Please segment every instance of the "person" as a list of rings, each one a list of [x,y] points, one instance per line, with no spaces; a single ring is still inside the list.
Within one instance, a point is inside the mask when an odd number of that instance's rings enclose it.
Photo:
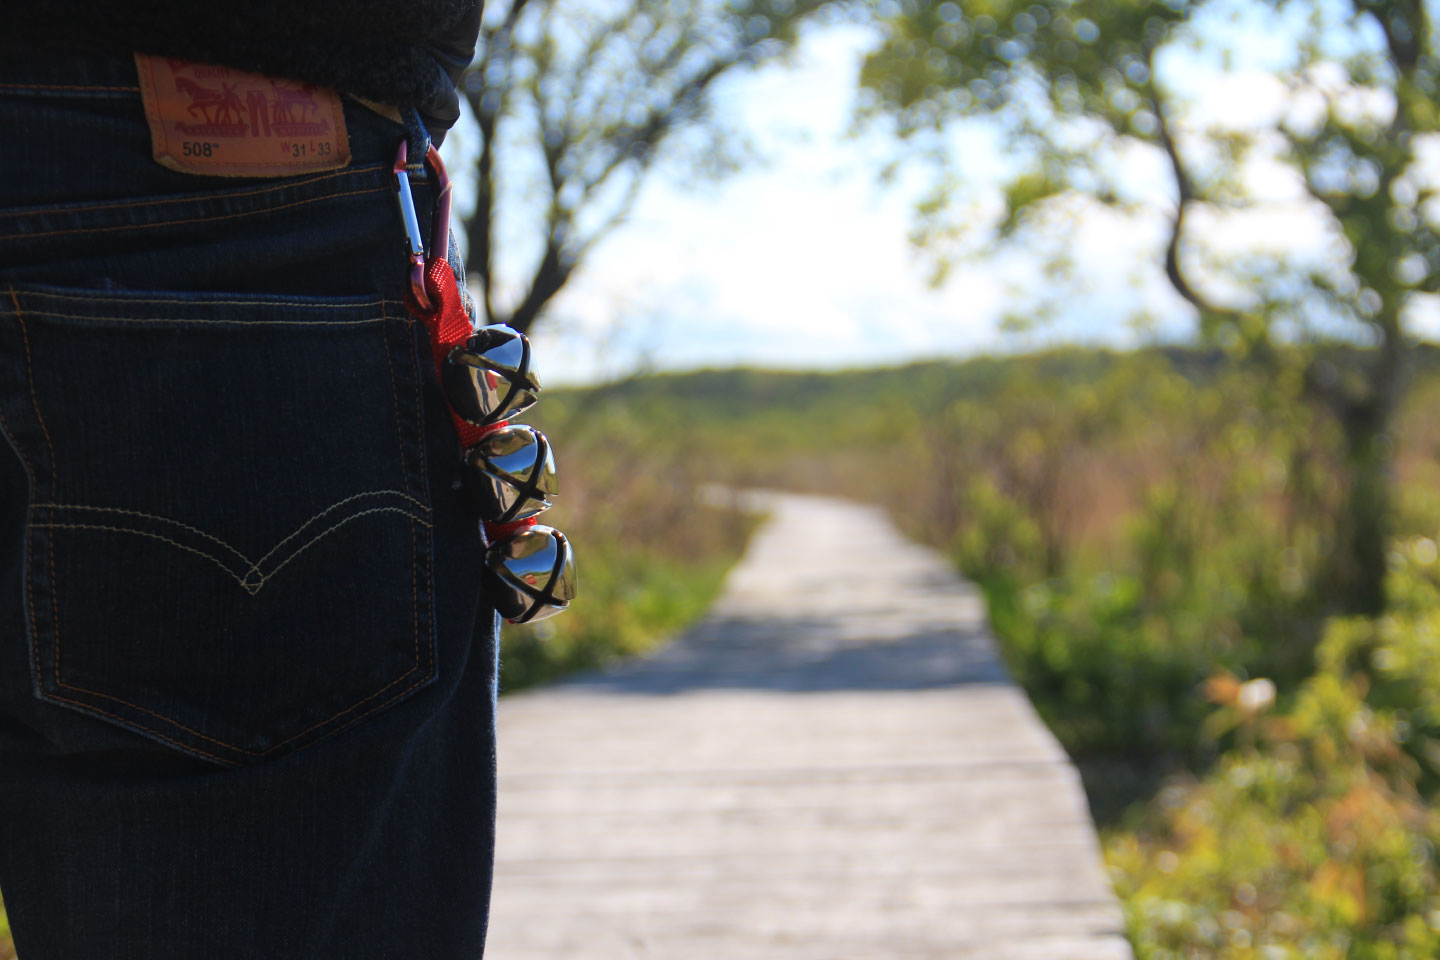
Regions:
[[[9,10],[0,66],[0,603],[0,886],[23,960],[224,960],[228,958],[478,958],[483,951],[493,849],[497,618],[482,581],[483,549],[474,508],[461,495],[456,439],[422,325],[407,310],[404,236],[391,167],[403,139],[423,231],[434,199],[421,158],[459,114],[455,83],[473,53],[481,8],[476,0],[321,0],[309,4],[72,0]],[[205,163],[227,138],[252,138],[221,170]],[[311,167],[286,165],[308,147]]]

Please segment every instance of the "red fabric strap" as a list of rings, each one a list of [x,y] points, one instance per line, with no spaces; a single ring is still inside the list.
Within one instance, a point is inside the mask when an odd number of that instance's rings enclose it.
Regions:
[[[413,314],[423,320],[427,327],[437,376],[443,385],[446,359],[451,349],[466,342],[474,331],[469,317],[463,306],[455,276],[448,262],[436,256],[427,263],[425,274],[426,290],[433,304],[430,311],[421,310],[412,300],[408,305]],[[482,427],[470,423],[457,415],[447,399],[447,406],[462,450],[470,448],[487,435],[507,425],[508,420]],[[491,542],[502,539],[522,528],[535,525],[538,521],[530,519],[504,524],[485,524],[486,533]]]

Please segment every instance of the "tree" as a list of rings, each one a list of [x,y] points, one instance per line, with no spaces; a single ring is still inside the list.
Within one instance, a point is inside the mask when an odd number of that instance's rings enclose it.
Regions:
[[[487,5],[476,59],[466,78],[463,90],[480,132],[475,213],[465,220],[468,275],[477,283],[483,320],[528,329],[598,240],[623,221],[662,148],[689,133],[704,136],[695,158],[706,172],[724,172],[736,159],[730,132],[713,122],[710,100],[718,83],[726,76],[778,56],[794,46],[798,25],[831,4],[831,0],[617,0],[597,3],[578,0],[511,0]],[[495,259],[506,211],[499,200],[520,192],[530,180],[539,249],[516,301],[503,304]]]
[[[1203,331],[1227,336],[1307,400],[1323,407],[1338,427],[1345,487],[1322,589],[1343,612],[1372,614],[1382,610],[1392,509],[1388,469],[1391,424],[1406,384],[1409,343],[1404,319],[1419,297],[1440,290],[1440,205],[1433,201],[1438,179],[1422,155],[1438,146],[1436,30],[1421,0],[985,0],[962,5],[950,0],[904,0],[885,11],[883,42],[867,61],[862,78],[876,112],[894,117],[901,136],[920,136],[957,117],[987,116],[1003,125],[1020,164],[1006,191],[1007,210],[997,229],[1002,238],[1023,230],[1064,197],[1122,206],[1139,203],[1116,178],[1113,159],[1137,148],[1162,156],[1171,181],[1168,239],[1155,255],[1171,286],[1195,309]],[[1235,32],[1220,16],[1262,18],[1287,54],[1270,74],[1283,87],[1285,108],[1262,129],[1238,130],[1190,121],[1197,99],[1166,78],[1166,68],[1186,55],[1224,61]],[[1305,204],[1333,239],[1333,255],[1324,262],[1289,256],[1225,264],[1191,225],[1203,216],[1209,223],[1265,202],[1247,183],[1247,169],[1258,161],[1285,164]],[[934,237],[950,196],[948,183],[925,208]]]

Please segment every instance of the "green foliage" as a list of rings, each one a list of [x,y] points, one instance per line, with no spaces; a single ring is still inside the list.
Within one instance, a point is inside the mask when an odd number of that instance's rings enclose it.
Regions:
[[[561,617],[529,626],[504,628],[501,658],[501,693],[510,692],[553,680],[575,671],[600,667],[618,658],[645,653],[701,616],[713,601],[735,556],[732,552],[701,562],[677,564],[667,558],[580,542],[577,547],[587,559],[583,599]]]
[[[1293,0],[982,0],[910,0],[877,5],[883,38],[861,71],[870,114],[890,116],[901,139],[921,138],[950,121],[982,116],[1009,137],[1013,161],[997,222],[975,226],[974,199],[956,188],[958,162],[941,147],[916,152],[938,160],[940,185],[921,207],[919,236],[943,262],[954,254],[942,245],[956,233],[984,234],[956,247],[989,253],[1018,238],[1036,250],[1060,236],[1063,258],[1069,235],[1044,214],[1115,205],[1170,224],[1169,236],[1153,250],[1154,267],[1197,312],[1201,329],[1261,365],[1287,390],[1286,405],[1324,404],[1343,443],[1333,467],[1344,487],[1324,573],[1329,598],[1345,612],[1375,615],[1385,607],[1385,545],[1395,526],[1386,455],[1412,362],[1412,342],[1403,320],[1420,296],[1440,291],[1440,208],[1425,151],[1439,129],[1440,59],[1431,8],[1408,0]],[[1248,213],[1295,208],[1291,192],[1262,187],[1254,174],[1264,165],[1289,168],[1316,225],[1333,237],[1329,252],[1226,250],[1186,226],[1201,211],[1215,224]],[[1192,89],[1197,59],[1250,82],[1268,72],[1286,102],[1269,117],[1244,126],[1205,117],[1203,90]],[[1126,181],[1135,156],[1147,153],[1165,166],[1173,185],[1163,201],[1140,195]],[[1290,56],[1253,57],[1227,16],[1274,35]],[[1374,343],[1373,350],[1298,350],[1298,346]],[[948,228],[943,218],[953,202],[969,226]]]
[[[933,487],[896,507],[910,529],[951,551],[960,567],[985,588],[994,625],[1012,670],[1068,749],[1085,757],[1141,761],[1209,756],[1215,745],[1201,728],[1200,683],[1217,668],[1297,682],[1309,673],[1321,595],[1317,574],[1324,561],[1324,530],[1334,522],[1335,493],[1316,480],[1327,472],[1327,435],[1304,411],[1273,412],[1273,384],[1248,372],[1203,366],[1194,355],[1151,352],[1118,359],[1086,376],[1057,379],[1038,376],[1036,360],[1015,361],[1010,377],[981,400],[957,399],[926,425],[921,475],[934,478]]]
[[[1038,524],[1015,500],[1001,492],[990,478],[980,477],[969,480],[961,499],[968,521],[957,534],[953,549],[960,568],[995,584],[994,592],[1001,595],[1013,591],[1012,582],[1042,575],[1044,568],[1044,549]]]
[[[1413,290],[1433,290],[1440,279],[1440,235],[1423,207],[1435,189],[1420,175],[1417,137],[1440,129],[1434,102],[1440,83],[1435,26],[1425,5],[1396,0],[1357,3],[1282,3],[1209,0],[997,0],[960,4],[947,0],[914,0],[877,6],[884,38],[864,64],[861,79],[872,114],[890,114],[904,138],[955,119],[985,115],[1010,134],[1017,153],[1000,234],[1008,234],[1022,211],[1062,193],[1080,193],[1108,202],[1128,194],[1112,160],[1130,146],[1159,150],[1171,167],[1181,206],[1174,225],[1178,236],[1187,204],[1213,201],[1230,205],[1267,202],[1246,189],[1241,167],[1267,140],[1283,139],[1286,148],[1270,154],[1297,167],[1311,196],[1328,210],[1349,242],[1354,282],[1298,272],[1306,293],[1294,287],[1275,304],[1291,318],[1309,293],[1318,293],[1339,314],[1357,323],[1393,324],[1391,315]],[[1166,83],[1167,55],[1185,47],[1221,63],[1235,58],[1235,29],[1222,25],[1227,16],[1294,42],[1291,57],[1271,57],[1264,66],[1290,87],[1299,110],[1281,112],[1270,129],[1247,131],[1185,123],[1198,94]],[[1209,308],[1182,276],[1173,277],[1182,293],[1213,320],[1228,311]]]
[[[624,541],[635,523],[620,501],[672,503],[667,485],[688,489],[703,479],[741,486],[772,485],[869,497],[883,503],[916,535],[944,549],[985,588],[1010,667],[1071,750],[1093,758],[1150,761],[1209,757],[1222,744],[1200,727],[1205,708],[1196,691],[1214,670],[1273,677],[1289,689],[1308,675],[1325,598],[1321,574],[1340,496],[1332,477],[1336,442],[1320,409],[1290,406],[1272,378],[1229,365],[1218,351],[1170,349],[1120,355],[1078,350],[826,375],[727,370],[651,377],[551,398],[552,432],[602,439],[597,448],[562,439],[556,448],[579,458],[596,489],[630,491],[600,504],[582,490],[577,501],[601,535],[594,549],[582,544],[581,559]],[[606,473],[632,455],[648,466],[625,475]],[[685,528],[683,497],[664,529]],[[591,656],[585,642],[562,640],[581,660]],[[855,384],[863,382],[865,403],[856,403]]]
[[[1288,708],[1272,717],[1260,706],[1247,711],[1255,745],[1229,751],[1203,781],[1174,784],[1126,831],[1114,831],[1105,844],[1117,887],[1126,904],[1128,927],[1140,960],[1167,958],[1428,958],[1440,951],[1440,813],[1436,813],[1437,705],[1440,699],[1440,662],[1435,651],[1440,589],[1434,541],[1420,537],[1398,545],[1393,561],[1397,602],[1385,618],[1333,620],[1319,649],[1319,671],[1300,686]]]
[[[1072,753],[1087,756],[1099,754],[1136,758],[1193,749],[1201,715],[1194,693],[1212,663],[1200,638],[1194,635],[1177,635],[1172,620],[1148,610],[1138,579],[1100,573],[1084,581],[1071,579],[1042,582],[1020,589],[1004,578],[982,580],[993,628],[1003,639],[1007,662],[1049,726]]]
[[[1420,958],[1440,952],[1440,819],[1434,811],[1440,773],[1440,550],[1429,536],[1393,542],[1387,562],[1393,576],[1384,616],[1331,618],[1327,559],[1343,526],[1345,489],[1334,477],[1346,443],[1324,404],[1296,404],[1286,386],[1230,367],[1152,353],[1123,358],[1084,378],[1033,377],[1033,360],[1018,360],[982,402],[958,398],[927,426],[930,495],[899,506],[910,527],[946,547],[983,587],[1006,659],[1045,719],[1091,774],[1087,786],[1120,767],[1191,769],[1107,833],[1106,847],[1138,956],[1142,958]],[[1399,417],[1387,469],[1398,481],[1407,529],[1440,530],[1440,431],[1431,412],[1440,387],[1431,374]]]
[[[534,625],[508,626],[502,631],[501,691],[509,692],[645,651],[679,631],[705,612],[754,527],[755,519],[702,495],[704,483],[723,483],[729,475],[725,463],[694,443],[684,413],[651,415],[644,404],[622,396],[556,391],[537,412],[536,422],[551,437],[564,460],[558,465],[563,485],[555,507],[544,519],[565,530],[576,549],[581,596],[565,613]]]
[[[1421,958],[1440,953],[1440,820],[1433,811],[1440,779],[1440,548],[1423,536],[1392,543],[1389,605],[1384,617],[1332,617],[1328,568],[1347,495],[1337,467],[1346,455],[1344,432],[1321,399],[1296,402],[1299,365],[1282,356],[1282,378],[1231,364],[1219,350],[1151,350],[1123,356],[1077,351],[825,376],[724,372],[648,379],[564,398],[560,406],[605,425],[599,435],[687,450],[708,476],[874,496],[982,584],[1007,662],[1049,724],[1090,772],[1088,787],[1107,777],[1134,806],[1105,832],[1105,847],[1139,958]],[[1405,529],[1440,531],[1440,426],[1431,413],[1440,394],[1433,353],[1420,350],[1414,400],[1398,415],[1387,468],[1398,482]],[[1176,774],[1152,799],[1144,792],[1156,767]],[[633,436],[632,411],[646,411],[656,435]],[[1321,353],[1339,369],[1368,357]]]
[[[1043,574],[1049,556],[1059,556],[1075,503],[1037,525],[1026,511],[1053,490],[1069,460],[1050,458],[1047,451],[1072,433],[1071,454],[1124,418],[1125,394],[1140,368],[1158,367],[1202,378],[1214,375],[1206,354],[1181,351],[1129,359],[1097,351],[1068,350],[1022,358],[978,358],[959,364],[936,363],[827,375],[735,370],[646,377],[586,390],[551,391],[536,420],[555,440],[564,487],[551,519],[576,541],[583,600],[564,615],[530,629],[507,628],[502,652],[504,689],[514,689],[643,649],[701,612],[755,521],[731,512],[698,505],[694,494],[706,484],[737,487],[776,486],[873,498],[943,533],[968,569],[1001,568],[1014,578]],[[941,460],[969,452],[1000,464],[993,477]],[[955,504],[954,489],[940,484],[944,478],[970,479],[973,503]],[[1085,396],[1047,394],[1046,384],[1079,383]],[[1031,438],[1011,454],[1006,436],[1013,429]],[[866,403],[855,402],[855,383],[864,382]],[[908,477],[903,496],[896,497],[895,479]]]
[[[1296,403],[1289,386],[1236,369],[1141,353],[1085,378],[1040,380],[1020,361],[982,404],[955,401],[931,430],[932,474],[949,478],[909,515],[909,525],[949,548],[985,591],[994,628],[1013,672],[1063,743],[1077,756],[1108,818],[1125,796],[1138,803],[1104,840],[1139,958],[1422,958],[1440,954],[1440,638],[1440,496],[1440,429],[1432,416],[1440,385],[1431,371],[1398,417],[1386,462],[1406,529],[1431,532],[1390,543],[1390,592],[1381,617],[1332,617],[1330,559],[1345,525],[1347,490],[1336,478],[1348,443],[1324,402]],[[1147,803],[1157,765],[1179,773]],[[951,527],[922,522],[925,513],[954,518]],[[1032,482],[1047,473],[1063,478],[1059,485]],[[1342,365],[1367,359],[1324,355]]]

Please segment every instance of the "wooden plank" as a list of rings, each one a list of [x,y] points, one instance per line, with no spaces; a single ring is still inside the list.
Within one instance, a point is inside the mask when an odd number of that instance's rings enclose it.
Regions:
[[[940,556],[903,540],[878,511],[841,501],[776,495],[769,518],[707,620],[656,656],[543,690],[502,698],[500,712],[500,810],[489,960],[664,958],[670,960],[875,960],[882,958],[1128,960],[1130,954],[1076,773],[999,662],[976,590],[953,575]]]

